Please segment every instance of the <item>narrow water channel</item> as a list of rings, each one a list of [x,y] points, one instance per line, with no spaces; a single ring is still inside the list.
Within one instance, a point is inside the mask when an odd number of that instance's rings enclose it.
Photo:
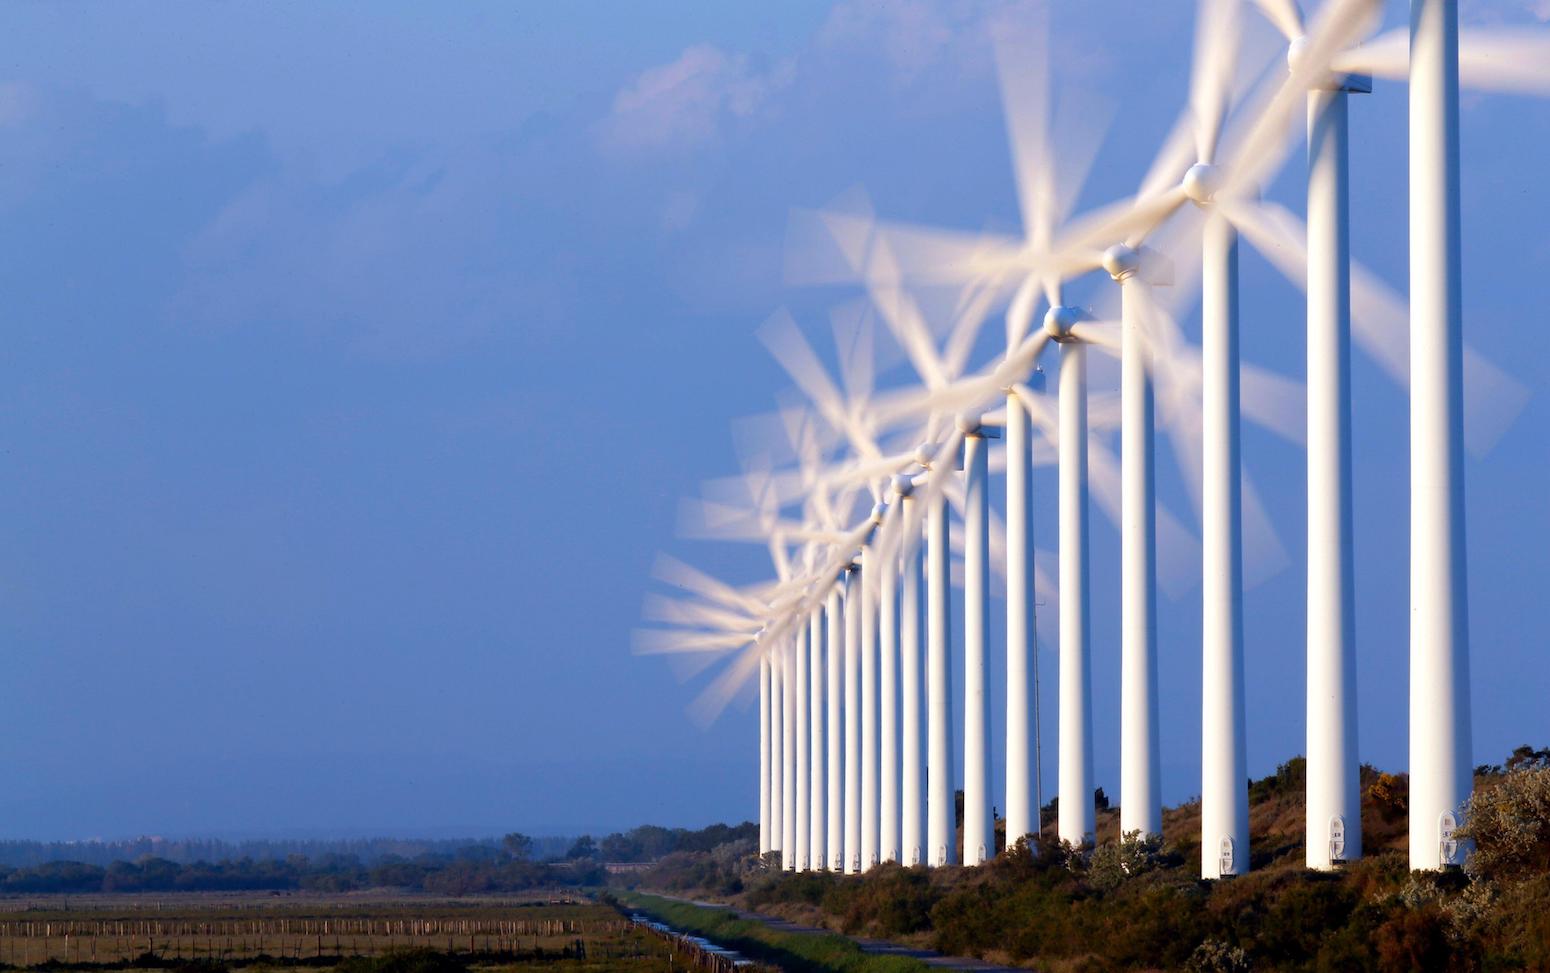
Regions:
[[[750,966],[754,963],[735,951],[721,947],[701,937],[682,933],[644,914],[632,913],[629,920],[638,925],[643,925],[663,935],[670,936],[690,944],[707,953],[720,957],[735,966]]]

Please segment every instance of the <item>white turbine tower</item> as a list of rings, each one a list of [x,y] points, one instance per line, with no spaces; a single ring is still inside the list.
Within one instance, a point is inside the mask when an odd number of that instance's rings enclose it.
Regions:
[[[934,868],[958,864],[953,783],[955,779],[952,706],[950,526],[945,495],[938,491],[920,498],[925,523],[926,647],[927,738],[926,833],[927,864]],[[923,446],[916,458],[930,473],[937,459]]]
[[[896,862],[900,859],[899,846],[901,812],[899,782],[900,775],[898,701],[899,642],[899,589],[900,567],[896,549],[880,547],[876,549],[878,569],[872,580],[878,588],[879,774],[879,824],[877,853],[879,862]]]
[[[842,703],[844,688],[843,672],[845,647],[845,624],[843,610],[846,584],[850,575],[848,571],[830,588],[826,609],[827,629],[827,758],[825,852],[824,860],[829,870],[839,873],[844,870],[843,724]]]
[[[860,673],[861,749],[860,859],[862,872],[878,864],[880,812],[880,742],[878,738],[878,630],[879,616],[878,581],[887,567],[877,556],[877,544],[870,542],[862,549]],[[873,520],[880,523],[886,512],[885,506],[880,504],[874,509]]]
[[[1147,293],[1153,282],[1144,275],[1141,251],[1120,243],[1104,253],[1104,268],[1121,288],[1121,479],[1121,615],[1120,760],[1121,834],[1161,835],[1161,802],[1157,636],[1157,561],[1154,396],[1152,374],[1155,365],[1146,328]]]
[[[809,686],[809,626],[798,623],[791,650],[790,687],[795,700],[792,709],[795,724],[793,737],[795,749],[793,798],[795,815],[794,836],[794,870],[807,871],[810,846],[809,763],[810,759]]]
[[[780,867],[785,868],[785,814],[784,715],[783,673],[784,669],[780,655],[767,653],[762,657],[771,670],[771,717],[769,730],[771,743],[771,768],[770,793],[771,815],[770,822],[771,851],[780,855]]]
[[[964,693],[964,864],[980,865],[996,854],[991,802],[988,639],[989,631],[989,503],[988,440],[994,431],[981,426],[977,418],[965,416],[958,422],[964,445],[965,502],[964,517],[965,688]]]
[[[1411,687],[1413,712],[1412,761],[1448,780],[1434,805],[1412,803],[1412,853],[1417,867],[1441,867],[1459,852],[1450,835],[1471,783],[1468,748],[1467,654],[1463,641],[1463,538],[1461,497],[1445,499],[1462,487],[1462,452],[1467,437],[1477,446],[1497,435],[1527,396],[1520,386],[1462,345],[1457,296],[1457,88],[1460,75],[1486,89],[1550,92],[1550,37],[1542,31],[1483,31],[1459,37],[1454,4],[1415,3],[1410,31],[1393,31],[1353,50],[1328,40],[1315,58],[1295,0],[1264,0],[1259,4],[1291,43],[1288,61],[1307,95],[1309,148],[1307,244],[1295,218],[1274,206],[1233,198],[1223,210],[1279,268],[1308,291],[1308,445],[1309,463],[1307,864],[1323,869],[1361,855],[1354,657],[1350,456],[1349,338],[1353,331],[1390,373],[1412,390],[1412,486],[1420,500],[1412,503],[1414,631]],[[1352,266],[1349,254],[1347,92],[1370,90],[1369,74],[1401,78],[1419,69],[1428,81],[1411,95],[1412,280],[1425,305],[1410,312],[1376,280]],[[1505,401],[1494,430],[1468,416],[1489,414],[1478,405],[1481,392]],[[1321,12],[1329,22],[1362,10],[1358,3],[1330,3]],[[1244,159],[1271,151],[1262,137]],[[1462,387],[1466,378],[1474,392],[1467,410]],[[1425,58],[1410,56],[1418,32]],[[1331,27],[1325,38],[1347,36]],[[1417,668],[1440,676],[1417,678]]]
[[[810,616],[808,641],[809,655],[809,740],[811,751],[809,762],[810,779],[808,788],[809,842],[807,858],[808,867],[813,870],[824,870],[826,845],[825,836],[826,817],[825,808],[825,788],[828,784],[825,769],[826,745],[824,735],[825,631],[824,612],[821,607],[814,607]]]
[[[761,858],[772,850],[771,833],[771,667],[768,657],[760,657],[760,714],[759,718],[760,748],[760,764],[759,853]]]
[[[863,581],[860,562],[856,561],[847,566],[845,617],[846,622],[844,684],[845,696],[844,869],[848,875],[861,872],[861,690],[860,660],[862,651]]]
[[[1412,0],[1410,43],[1411,520],[1410,739],[1409,854],[1411,869],[1435,869],[1461,861],[1454,833],[1461,810],[1473,787],[1469,680],[1463,448],[1461,246],[1459,185],[1458,32],[1456,0]]]
[[[1301,46],[1302,61],[1274,90],[1274,97],[1252,120],[1248,134],[1233,149],[1231,161],[1218,161],[1218,151],[1230,98],[1231,75],[1236,61],[1236,6],[1228,0],[1202,0],[1190,97],[1196,158],[1181,182],[1183,194],[1201,209],[1202,432],[1203,620],[1202,663],[1202,875],[1208,879],[1247,872],[1249,856],[1243,654],[1243,500],[1239,430],[1240,400],[1237,213],[1243,210],[1256,178],[1274,166],[1281,121],[1331,57],[1359,27],[1363,3],[1331,3],[1332,15]]]
[[[924,551],[918,541],[921,524],[919,504],[913,497],[913,479],[902,474],[894,477],[894,491],[898,497],[900,523],[913,542],[902,545],[902,578],[899,603],[899,630],[901,710],[900,833],[901,862],[911,867],[926,862],[926,765],[925,674],[922,638],[924,623]]]
[[[1088,454],[1086,349],[1083,342],[1071,333],[1079,318],[1072,307],[1053,306],[1045,317],[1045,329],[1062,348],[1059,369],[1059,560],[1060,628],[1059,708],[1060,734],[1058,836],[1076,846],[1093,843],[1096,828],[1093,779],[1089,570],[1088,565]]]
[[[1362,856],[1356,711],[1350,376],[1350,262],[1348,172],[1348,92],[1371,92],[1370,80],[1361,76],[1331,74],[1316,80],[1308,95],[1307,253],[1307,566],[1306,807],[1305,849],[1308,868],[1325,869]],[[1260,3],[1264,11],[1291,41],[1294,54],[1303,41],[1304,25],[1295,0]]]
[[[1498,90],[1550,93],[1550,36],[1542,30],[1459,30],[1457,0],[1411,0],[1409,28],[1384,35],[1334,58],[1336,70],[1406,78],[1410,84],[1409,114],[1410,253],[1409,374],[1411,397],[1411,592],[1409,858],[1413,869],[1435,869],[1460,863],[1462,854],[1453,832],[1473,785],[1472,771],[1463,454],[1467,421],[1464,387],[1473,363],[1463,343],[1459,181],[1459,83]],[[1310,683],[1309,865],[1325,864],[1313,861],[1314,791]],[[1319,785],[1324,791],[1345,784],[1329,767]],[[1314,172],[1310,171],[1309,241],[1316,230],[1313,206]],[[1325,168],[1345,164],[1343,154],[1332,148]],[[1316,265],[1310,260],[1310,296]],[[1338,742],[1325,742],[1332,756]]]

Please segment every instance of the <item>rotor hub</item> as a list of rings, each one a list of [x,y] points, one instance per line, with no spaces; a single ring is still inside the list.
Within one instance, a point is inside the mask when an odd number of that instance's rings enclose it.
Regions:
[[[1309,39],[1305,36],[1300,36],[1290,41],[1287,52],[1287,66],[1289,72],[1295,71],[1305,55]]]
[[[1068,306],[1056,306],[1050,308],[1046,313],[1043,324],[1044,329],[1051,339],[1057,342],[1065,342],[1073,340],[1071,332],[1074,327],[1082,318],[1079,308]]]
[[[910,495],[914,486],[912,478],[904,474],[895,474],[892,479],[892,489],[894,493],[901,497],[906,497]]]
[[[919,466],[929,469],[935,457],[936,447],[933,443],[922,443],[916,450],[914,456],[915,461]]]
[[[1211,203],[1220,187],[1222,179],[1219,167],[1208,163],[1196,163],[1186,173],[1183,180],[1183,188],[1185,195],[1197,205],[1204,206]]]
[[[888,509],[887,502],[879,502],[873,507],[871,518],[872,523],[876,524],[880,524],[884,518]]]
[[[979,432],[981,427],[981,422],[978,416],[970,414],[962,414],[957,419],[957,427],[962,434],[967,435],[973,435]]]
[[[1103,267],[1115,281],[1124,281],[1134,276],[1139,271],[1141,260],[1139,252],[1134,248],[1122,243],[1108,248],[1103,255]]]

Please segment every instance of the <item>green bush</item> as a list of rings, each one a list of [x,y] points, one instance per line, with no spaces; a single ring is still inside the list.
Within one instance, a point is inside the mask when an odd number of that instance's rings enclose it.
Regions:
[[[1157,868],[1162,862],[1162,838],[1157,835],[1142,835],[1140,831],[1132,831],[1124,834],[1120,841],[1105,843],[1094,849],[1088,863],[1089,880],[1095,888],[1106,891],[1116,889],[1127,880]]]
[[[1460,837],[1473,843],[1474,849],[1467,859],[1466,869],[1472,876],[1489,880],[1510,880],[1550,872],[1550,768],[1521,765],[1504,774],[1497,782],[1476,792],[1466,805]]]

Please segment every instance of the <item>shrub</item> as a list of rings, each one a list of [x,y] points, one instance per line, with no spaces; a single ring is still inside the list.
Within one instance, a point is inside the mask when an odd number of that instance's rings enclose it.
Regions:
[[[1217,940],[1207,939],[1199,944],[1186,963],[1185,969],[1194,973],[1241,973],[1252,969],[1247,955],[1243,949]]]
[[[1380,816],[1387,822],[1397,821],[1408,813],[1408,777],[1386,773],[1380,773],[1369,789],[1369,794]]]
[[[1475,793],[1466,805],[1460,837],[1474,842],[1474,850],[1465,863],[1470,876],[1492,880],[1509,880],[1550,871],[1550,768],[1536,766],[1526,769],[1521,766],[1505,773],[1498,782]]]
[[[1088,863],[1089,881],[1093,887],[1103,891],[1112,891],[1130,878],[1155,869],[1161,862],[1162,838],[1158,835],[1143,835],[1139,830],[1124,833],[1121,841],[1105,843],[1095,848]]]

